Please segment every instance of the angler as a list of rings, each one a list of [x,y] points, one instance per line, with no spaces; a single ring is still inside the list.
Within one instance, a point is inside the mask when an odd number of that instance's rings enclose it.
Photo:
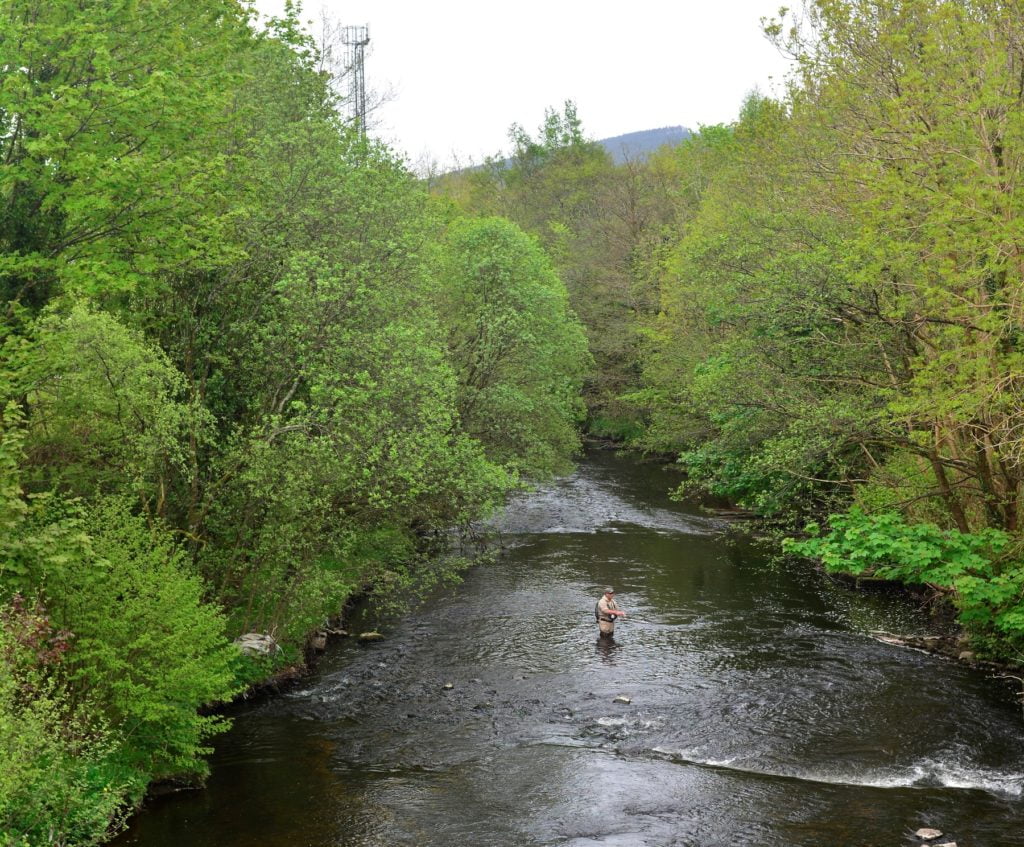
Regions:
[[[601,637],[611,637],[614,632],[616,619],[625,617],[625,612],[619,608],[614,598],[615,593],[613,588],[609,586],[604,589],[604,593],[595,606],[595,615],[600,631]]]

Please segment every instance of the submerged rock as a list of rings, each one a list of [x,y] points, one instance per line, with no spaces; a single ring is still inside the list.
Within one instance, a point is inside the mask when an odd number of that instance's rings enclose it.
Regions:
[[[631,698],[624,695],[619,695],[614,698],[613,702],[618,703],[631,704]]]
[[[914,834],[918,839],[931,840],[941,837],[943,834],[940,830],[933,828],[925,827],[917,830]]]

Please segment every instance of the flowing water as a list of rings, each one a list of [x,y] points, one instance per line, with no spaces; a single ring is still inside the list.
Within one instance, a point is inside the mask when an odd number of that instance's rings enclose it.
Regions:
[[[727,538],[724,522],[666,498],[673,479],[664,469],[618,454],[594,451],[573,476],[516,501],[499,524],[506,550],[496,563],[471,569],[461,586],[436,595],[414,613],[387,626],[387,640],[364,647],[346,638],[332,642],[315,675],[295,690],[236,709],[234,730],[218,740],[207,790],[155,800],[116,843],[149,847],[393,847],[481,847],[514,845],[750,845],[872,847],[921,843],[911,835],[920,826],[937,826],[961,847],[1024,846],[1024,720],[1009,684],[948,660],[873,640],[870,630],[925,633],[933,628],[924,613],[903,595],[850,591],[802,565],[772,566],[753,546]],[[592,609],[605,583],[616,586],[618,603],[629,613],[610,644],[599,641]]]

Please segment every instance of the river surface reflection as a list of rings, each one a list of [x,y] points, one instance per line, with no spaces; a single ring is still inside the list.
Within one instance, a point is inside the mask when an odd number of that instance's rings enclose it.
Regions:
[[[472,569],[463,582],[387,628],[385,641],[362,647],[347,639],[332,644],[314,676],[290,693],[236,709],[234,730],[217,741],[208,789],[155,801],[135,821],[118,845],[217,847],[345,847],[539,845],[748,845],[873,847],[919,843],[909,835],[920,826],[937,826],[963,847],[1024,846],[1024,721],[1008,685],[954,662],[877,642],[869,631],[928,632],[929,620],[903,596],[849,591],[801,565],[770,566],[751,545],[728,539],[723,522],[666,498],[674,479],[662,468],[611,452],[591,452],[573,476],[516,501],[499,523],[506,551],[496,563]],[[603,585],[612,583],[630,617],[618,627],[614,644],[600,644],[592,613]]]

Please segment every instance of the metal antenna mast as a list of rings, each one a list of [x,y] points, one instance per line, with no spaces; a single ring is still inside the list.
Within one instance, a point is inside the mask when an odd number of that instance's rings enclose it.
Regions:
[[[368,26],[345,26],[342,31],[342,40],[346,48],[345,63],[349,76],[349,103],[358,131],[363,138],[366,134],[366,103],[364,61],[365,48],[369,41]]]

